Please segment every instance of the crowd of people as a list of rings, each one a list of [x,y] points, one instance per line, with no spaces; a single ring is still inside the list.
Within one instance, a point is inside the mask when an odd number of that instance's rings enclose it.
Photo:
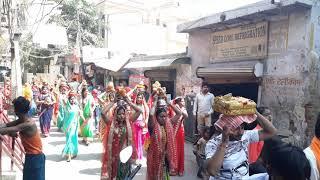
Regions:
[[[167,98],[164,88],[156,81],[150,96],[146,90],[148,87],[141,82],[136,87],[132,88],[120,86],[116,87],[110,82],[104,90],[100,88],[95,88],[84,80],[80,84],[76,81],[68,82],[60,75],[58,79],[51,84],[42,80],[39,82],[37,78],[33,78],[31,83],[25,83],[23,91],[23,97],[18,97],[19,101],[29,102],[28,111],[22,116],[29,120],[21,121],[22,124],[29,122],[35,125],[31,117],[35,116],[39,117],[40,130],[33,134],[32,137],[39,137],[46,138],[50,136],[50,131],[51,125],[56,125],[59,131],[64,132],[66,141],[65,147],[62,151],[62,156],[69,162],[78,155],[78,147],[79,143],[78,138],[82,138],[82,143],[88,146],[95,136],[101,140],[103,147],[101,175],[101,179],[123,179],[132,171],[132,165],[136,165],[142,163],[145,159],[147,162],[147,177],[149,180],[160,179],[168,179],[172,176],[183,176],[184,172],[184,133],[183,122],[188,116],[185,108],[183,97],[178,97],[170,102]],[[131,145],[134,149],[131,159],[126,163],[120,163],[120,159],[119,155],[121,150]],[[39,148],[39,154],[43,154],[42,151],[41,138],[39,143],[31,146]]]
[[[18,131],[26,153],[24,168],[24,179],[44,180],[45,174],[45,156],[42,151],[41,137],[46,138],[50,136],[50,130],[52,123],[65,134],[65,146],[62,150],[62,155],[68,163],[78,156],[79,137],[81,137],[84,145],[88,146],[94,137],[101,139],[103,147],[101,174],[101,179],[112,180],[122,180],[130,174],[133,165],[139,164],[146,159],[148,180],[168,180],[172,176],[184,176],[184,121],[188,119],[188,114],[185,107],[184,97],[177,97],[172,100],[168,99],[164,88],[157,82],[152,85],[150,95],[147,91],[148,87],[141,82],[133,88],[120,86],[116,87],[110,82],[104,90],[94,87],[85,81],[80,83],[76,81],[68,82],[60,75],[57,80],[51,84],[45,81],[39,82],[34,78],[31,83],[24,84],[23,97],[19,97],[13,101],[14,110],[19,120],[0,125],[0,134],[8,134],[15,137]],[[213,120],[214,109],[213,111],[214,95],[210,91],[208,85],[204,81],[200,92],[196,96],[192,114],[197,122],[197,128],[199,137],[194,144],[194,152],[199,167],[197,176],[205,180],[224,179],[251,179],[318,180],[320,165],[320,115],[315,128],[315,136],[312,141],[310,147],[304,150],[281,140],[276,134],[276,129],[272,123],[272,112],[266,107],[259,107],[254,115],[236,118],[229,118],[221,114],[217,120]],[[130,160],[124,163],[120,161],[120,151],[130,146],[134,148]],[[39,116],[40,132],[37,128],[35,121],[32,116]]]

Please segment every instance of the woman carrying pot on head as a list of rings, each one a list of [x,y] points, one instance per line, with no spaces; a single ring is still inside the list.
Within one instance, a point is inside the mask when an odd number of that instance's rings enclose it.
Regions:
[[[185,102],[183,97],[177,97],[173,102],[174,105],[181,111],[182,115],[177,121],[172,122],[173,124],[174,130],[174,134],[176,139],[177,153],[177,158],[178,162],[177,167],[177,171],[179,176],[183,176],[184,172],[184,129],[184,120],[188,118],[188,114],[186,109],[185,108]]]
[[[39,105],[40,109],[40,113],[39,117],[40,125],[41,132],[44,137],[48,137],[50,132],[52,116],[53,116],[53,112],[55,101],[54,97],[49,90],[49,87],[47,86],[43,86],[42,89],[41,93],[38,99],[37,104]]]
[[[91,94],[86,87],[84,87],[81,92],[82,97],[82,101],[81,106],[82,104],[83,117],[84,117],[83,121],[80,121],[80,128],[81,134],[83,138],[83,143],[88,146],[89,144],[88,138],[93,138],[94,132],[94,111],[95,105],[93,96]]]
[[[151,109],[150,114],[148,125],[150,136],[150,142],[149,146],[147,150],[147,180],[166,180],[170,179],[170,175],[176,175],[177,164],[176,145],[174,135],[174,130],[171,122],[179,121],[178,120],[181,116],[181,111],[177,107],[173,105],[164,97],[158,98],[158,94],[153,96],[154,102]],[[170,119],[168,113],[168,108],[170,107],[174,110],[175,116]]]
[[[61,155],[67,159],[67,162],[70,162],[72,158],[76,157],[78,153],[78,136],[79,118],[83,118],[82,113],[77,103],[77,97],[76,99],[77,94],[74,92],[70,92],[68,96],[68,100],[67,102],[63,102],[64,114],[63,126],[62,126],[66,136],[66,144]]]
[[[103,108],[102,113],[102,118],[106,124],[106,131],[103,140],[104,154],[103,152],[102,158],[101,179],[106,180],[112,180],[116,179],[123,180],[127,174],[130,173],[130,166],[131,160],[124,164],[120,162],[120,151],[125,148],[129,146],[134,146],[134,135],[132,129],[132,124],[130,119],[135,120],[142,113],[141,109],[131,102],[127,96],[122,99],[117,99],[109,104]],[[131,108],[136,112],[131,118],[130,115],[131,115],[130,108]]]
[[[109,104],[114,102],[116,93],[113,83],[109,83],[109,84],[106,89],[106,91],[98,96],[98,100],[101,107],[101,110]],[[102,140],[104,136],[106,129],[106,125],[103,119],[101,118],[100,117],[99,126],[99,131],[100,139]]]
[[[68,87],[66,83],[62,83],[59,87],[58,102],[59,100],[58,107],[57,124],[57,125],[59,132],[62,128],[64,123],[64,117],[66,112],[65,111],[65,105],[67,104],[68,98]]]
[[[136,96],[135,103],[142,111],[142,112],[134,123],[133,122],[135,137],[135,146],[137,154],[137,160],[140,161],[143,159],[143,149],[144,141],[146,137],[148,129],[147,128],[148,121],[149,117],[149,108],[145,100],[144,96],[144,92],[138,92],[138,94]]]

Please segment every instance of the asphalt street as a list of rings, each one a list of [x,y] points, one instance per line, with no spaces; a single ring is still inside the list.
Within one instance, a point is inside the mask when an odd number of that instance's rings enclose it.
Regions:
[[[102,145],[100,141],[96,138],[90,140],[92,141],[89,146],[85,146],[85,145],[81,143],[82,139],[83,138],[79,137],[79,153],[77,157],[70,162],[67,162],[61,155],[63,148],[65,144],[65,136],[63,132],[58,132],[57,128],[53,126],[51,130],[50,136],[46,138],[42,138],[43,148],[44,152],[46,156],[46,180],[63,180],[67,179],[86,180],[99,180],[100,176]],[[197,166],[194,156],[192,152],[192,144],[186,142],[185,147],[185,173],[183,177],[171,177],[171,179],[176,180],[196,180]],[[137,180],[146,180],[146,158],[141,163],[142,167],[134,179]],[[10,160],[7,158],[6,162],[3,162],[4,166],[8,166],[8,171],[9,169]],[[22,175],[19,171],[16,175],[18,180],[22,179]]]

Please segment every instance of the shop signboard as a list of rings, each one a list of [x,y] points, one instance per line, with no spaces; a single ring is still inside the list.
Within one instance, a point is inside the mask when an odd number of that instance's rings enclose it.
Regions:
[[[149,78],[147,78],[143,75],[130,75],[129,78],[129,85],[132,89],[133,88],[137,85],[142,81],[143,83],[149,87],[150,82]]]
[[[268,27],[268,22],[260,22],[260,23],[244,25],[234,28],[222,31],[215,32],[211,35],[210,46],[211,44],[210,59],[211,63],[228,61],[239,60],[262,59],[267,57]]]

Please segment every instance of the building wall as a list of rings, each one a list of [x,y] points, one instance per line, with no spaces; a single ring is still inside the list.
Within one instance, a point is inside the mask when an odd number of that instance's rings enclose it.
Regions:
[[[270,22],[268,46],[268,58],[264,61],[265,67],[262,85],[261,105],[270,107],[273,113],[274,119],[273,123],[278,129],[281,134],[289,135],[289,141],[300,146],[305,146],[305,132],[306,128],[305,113],[305,105],[307,102],[308,87],[307,82],[310,74],[305,73],[305,70],[309,65],[306,55],[306,23],[309,17],[309,11],[302,11],[292,13],[288,16],[279,21]]]
[[[317,112],[319,111],[319,82],[320,73],[319,68],[319,59],[315,54],[319,54],[320,44],[320,33],[319,3],[311,11],[307,10],[301,10],[292,12],[288,15],[284,15],[271,18],[269,25],[268,54],[267,58],[261,61],[264,65],[264,74],[261,84],[261,97],[260,102],[262,106],[267,106],[271,108],[273,115],[273,122],[281,134],[287,135],[290,142],[300,146],[307,146],[312,135]],[[192,64],[191,69],[192,79],[196,79],[196,67],[202,67],[209,66],[210,48],[210,30],[201,30],[190,33],[189,38],[189,43],[188,56],[192,58]],[[225,63],[226,66],[233,66],[229,63]]]
[[[319,101],[320,95],[319,85],[320,79],[319,71],[320,67],[319,63],[320,59],[319,57],[320,53],[320,1],[314,1],[314,5],[311,11],[309,16],[309,20],[306,26],[307,30],[306,39],[306,44],[307,50],[305,55],[309,65],[307,69],[309,76],[307,83],[308,91],[307,101],[306,112],[305,119],[306,117],[307,129],[306,134],[307,138],[307,142],[310,142],[311,138],[313,137],[315,124],[316,122],[317,116],[320,111],[320,105]]]
[[[191,78],[191,66],[189,65],[183,64],[179,64],[181,65],[176,65],[176,96],[184,96],[186,92],[190,92],[192,89]]]

